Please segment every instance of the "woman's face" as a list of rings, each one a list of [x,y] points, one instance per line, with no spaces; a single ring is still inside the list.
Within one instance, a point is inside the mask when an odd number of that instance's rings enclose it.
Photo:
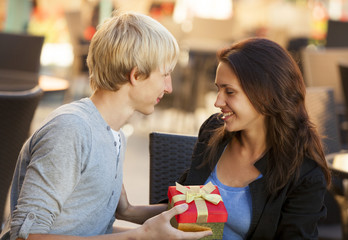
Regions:
[[[222,119],[224,120],[225,124],[225,129],[230,132],[237,131],[249,131],[254,129],[259,130],[264,127],[264,116],[257,112],[246,95],[241,86],[239,80],[231,69],[228,63],[220,62],[218,66],[216,75],[215,84],[218,88],[218,92],[215,104],[214,103],[215,107],[220,108],[223,115]]]

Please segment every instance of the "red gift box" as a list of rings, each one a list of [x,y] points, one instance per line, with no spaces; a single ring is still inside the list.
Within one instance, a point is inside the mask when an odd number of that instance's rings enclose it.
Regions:
[[[228,216],[227,211],[220,195],[218,187],[217,187],[210,182],[203,186],[183,186],[177,183],[176,187],[171,185],[168,189],[169,206],[172,207],[186,202],[189,206],[188,210],[181,214],[175,216],[175,220],[173,225],[184,231],[200,231],[198,230],[193,230],[197,226],[201,226],[200,230],[213,229],[214,239],[222,238],[222,234],[223,228]]]

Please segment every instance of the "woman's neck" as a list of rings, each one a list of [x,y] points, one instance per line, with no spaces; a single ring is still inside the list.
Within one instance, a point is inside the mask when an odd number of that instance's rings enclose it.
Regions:
[[[234,139],[231,141],[232,147],[237,147],[240,154],[244,156],[247,159],[249,159],[254,163],[264,155],[267,150],[267,147],[266,136],[265,132],[261,130],[256,132],[256,131],[251,133],[249,132],[247,133],[242,131],[235,135]]]

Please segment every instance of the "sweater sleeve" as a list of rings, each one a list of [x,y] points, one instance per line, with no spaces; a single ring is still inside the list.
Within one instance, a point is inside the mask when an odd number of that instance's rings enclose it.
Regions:
[[[78,116],[66,114],[54,118],[35,133],[27,144],[30,144],[26,153],[22,153],[21,157],[26,159],[29,163],[27,167],[21,190],[16,207],[12,215],[11,228],[11,239],[21,238],[26,239],[29,233],[45,233],[49,232],[50,228],[54,223],[56,216],[58,216],[66,200],[73,191],[79,180],[90,144],[90,136],[91,132],[88,125],[84,124]]]

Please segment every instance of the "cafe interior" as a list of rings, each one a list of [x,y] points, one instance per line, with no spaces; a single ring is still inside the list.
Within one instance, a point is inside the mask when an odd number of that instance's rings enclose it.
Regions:
[[[220,110],[214,107],[216,92],[214,82],[216,66],[216,51],[238,40],[256,36],[269,38],[287,49],[297,62],[302,72],[307,89],[306,103],[310,116],[323,136],[328,164],[333,172],[333,184],[325,199],[328,210],[327,218],[319,223],[319,239],[348,239],[348,158],[345,153],[348,149],[348,0],[0,0],[0,204],[0,230],[3,223],[2,219],[7,213],[8,199],[7,195],[17,156],[22,144],[35,130],[50,112],[63,104],[89,96],[91,92],[89,86],[88,69],[85,62],[90,41],[98,25],[116,10],[141,12],[154,18],[164,25],[176,38],[180,47],[180,58],[172,74],[173,86],[173,93],[164,97],[152,115],[146,116],[136,113],[123,128],[127,138],[127,148],[124,169],[124,183],[127,189],[129,201],[135,204],[148,204],[152,196],[151,186],[153,159],[150,133],[167,133],[187,137],[197,136],[200,126],[207,117]],[[119,225],[133,226],[133,224],[117,221]]]

